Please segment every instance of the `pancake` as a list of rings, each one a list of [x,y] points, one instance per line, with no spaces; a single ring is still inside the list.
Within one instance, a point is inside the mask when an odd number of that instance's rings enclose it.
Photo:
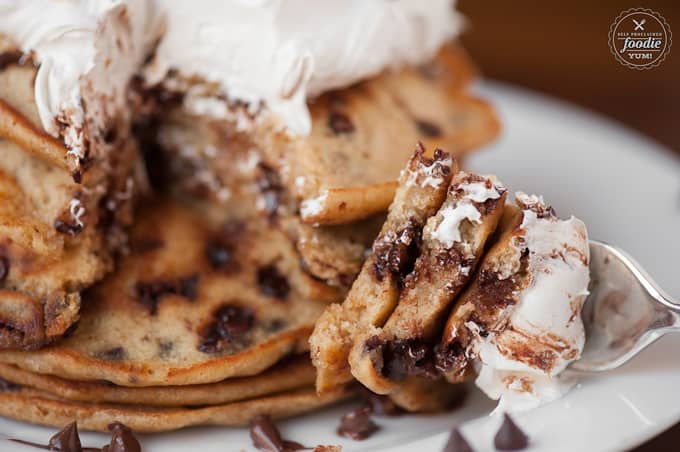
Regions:
[[[352,374],[363,385],[379,394],[390,394],[404,390],[400,386],[407,377],[438,378],[431,347],[439,340],[443,325],[456,297],[474,276],[477,263],[485,250],[486,242],[495,230],[502,213],[507,191],[501,184],[490,178],[462,172],[453,176],[447,197],[436,214],[427,220],[422,232],[422,241],[417,250],[418,256],[411,272],[405,275],[403,284],[397,305],[384,324],[369,327],[356,337],[349,358]]]
[[[386,220],[360,273],[343,303],[330,305],[316,323],[310,342],[312,361],[317,370],[316,388],[321,393],[352,380],[348,358],[356,337],[370,327],[382,326],[397,304],[402,277],[415,262],[414,252],[420,239],[420,233],[427,219],[435,213],[445,198],[452,175],[457,169],[457,162],[448,154],[436,149],[433,159],[426,157],[424,147],[420,145],[401,174],[397,191]]]
[[[301,267],[295,246],[277,222],[261,216],[248,216],[253,204],[246,201],[234,205],[228,215],[218,206],[187,199],[184,203],[163,198],[148,199],[131,233],[130,254],[119,259],[117,271],[84,295],[85,299],[79,325],[62,341],[44,349],[28,352],[0,352],[0,361],[36,373],[48,374],[72,380],[107,380],[119,386],[169,386],[213,383],[229,378],[256,375],[286,356],[308,350],[307,340],[315,321],[324,309],[329,288],[306,274]]]
[[[198,385],[151,387],[128,387],[118,386],[102,381],[79,381],[28,372],[15,366],[0,364],[0,378],[14,384],[43,391],[59,398],[77,402],[164,406],[190,406],[215,405],[254,398],[309,386],[314,383],[315,372],[306,354],[283,361],[255,376],[229,379],[220,382]]]
[[[126,248],[125,228],[132,222],[132,209],[136,193],[146,190],[146,177],[136,144],[128,140],[130,132],[125,118],[113,118],[116,133],[104,140],[88,129],[83,129],[82,134],[89,143],[88,154],[81,159],[74,159],[65,146],[62,139],[49,135],[42,127],[33,88],[38,69],[30,54],[24,54],[0,33],[0,349],[33,349],[60,338],[78,318],[82,291],[103,277],[112,267],[112,254]]]
[[[136,432],[164,432],[197,425],[246,426],[257,414],[267,414],[274,418],[285,418],[316,410],[352,396],[354,391],[348,388],[342,388],[319,397],[313,388],[302,389],[238,402],[198,408],[136,406],[96,404],[63,400],[37,390],[21,387],[14,387],[9,390],[0,391],[0,415],[21,421],[60,428],[76,420],[80,430],[108,432],[107,426],[115,421],[123,423]]]

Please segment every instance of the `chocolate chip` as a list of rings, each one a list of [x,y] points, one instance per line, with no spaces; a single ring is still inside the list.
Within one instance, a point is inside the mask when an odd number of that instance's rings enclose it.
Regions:
[[[9,259],[8,258],[4,256],[0,256],[0,283],[4,282],[4,281],[7,277],[9,273],[10,265]]]
[[[454,428],[451,433],[447,442],[442,452],[473,452],[472,448],[462,435],[458,428]]]
[[[179,278],[179,287],[178,294],[188,299],[193,301],[197,298],[198,288],[198,274],[194,274],[186,278]]]
[[[508,414],[504,414],[504,421],[494,439],[494,444],[497,450],[503,450],[512,451],[525,449],[529,445],[529,440],[527,436],[515,423]]]
[[[441,136],[442,132],[440,127],[433,123],[425,120],[415,120],[418,129],[419,129],[420,133],[427,137],[432,138],[436,138]]]
[[[279,431],[269,416],[261,414],[256,416],[251,420],[250,427],[250,436],[253,443],[254,447],[261,451],[272,452],[277,452],[283,450],[284,446],[283,440]]]
[[[104,448],[104,452],[141,452],[142,450],[141,445],[134,435],[133,431],[125,425],[119,422],[115,422],[108,425],[108,429],[112,432],[112,436],[110,444]]]
[[[216,270],[222,270],[230,268],[234,264],[233,255],[234,255],[233,250],[230,246],[219,241],[211,241],[206,248],[206,255],[212,268]]]
[[[255,322],[255,314],[249,309],[241,307],[235,304],[225,304],[216,310],[213,316],[214,318],[207,326],[202,329],[201,337],[201,341],[197,349],[202,352],[213,354],[222,352],[227,349],[229,345],[244,345],[246,341],[246,334],[252,329]]]
[[[346,134],[354,132],[355,128],[352,122],[349,117],[345,114],[336,110],[330,112],[328,119],[328,127],[337,135],[342,134]]]
[[[364,440],[379,430],[379,427],[370,419],[371,411],[369,407],[361,407],[342,416],[340,425],[337,430],[337,433],[342,436],[357,440]]]
[[[155,315],[158,309],[158,305],[164,296],[171,295],[178,295],[193,301],[197,298],[199,278],[198,274],[194,274],[187,277],[165,280],[156,280],[145,282],[136,282],[134,290],[135,296],[139,302],[148,308],[151,315]]]
[[[260,291],[263,295],[280,299],[285,299],[290,291],[290,286],[287,280],[273,264],[265,267],[260,268],[257,273],[257,279]]]
[[[404,227],[397,233],[395,237],[384,236],[375,241],[373,248],[373,253],[375,254],[374,273],[377,279],[381,281],[389,274],[398,277],[398,281],[402,284],[405,277],[412,271],[421,242],[421,230],[414,219],[410,219]]]
[[[295,442],[284,440],[281,435],[279,430],[268,415],[261,414],[254,417],[250,423],[250,436],[254,447],[259,450],[265,452],[292,452],[300,450],[309,449],[304,446]]]
[[[123,359],[127,356],[126,350],[122,347],[119,346],[99,352],[96,355],[98,358],[111,361],[119,361]]]
[[[50,438],[48,445],[49,449],[62,452],[82,452],[82,447],[78,431],[76,422],[72,422]]]
[[[82,181],[82,172],[79,170],[81,169],[77,169],[73,170],[71,175],[73,180],[76,184],[80,184]]]
[[[56,219],[54,224],[54,228],[60,233],[69,235],[74,236],[78,235],[82,230],[83,226],[76,224],[67,222],[60,219]]]
[[[159,353],[158,353],[161,358],[168,358],[171,354],[174,348],[174,343],[171,341],[159,341],[158,344]]]
[[[15,392],[20,390],[21,386],[12,382],[9,381],[2,378],[0,378],[0,391],[5,392]]]

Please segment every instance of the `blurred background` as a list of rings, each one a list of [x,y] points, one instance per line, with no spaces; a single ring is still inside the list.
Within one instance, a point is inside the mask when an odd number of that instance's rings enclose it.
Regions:
[[[485,77],[506,81],[561,98],[615,119],[655,139],[680,157],[680,0],[667,0],[634,2],[607,0],[572,0],[568,2],[540,2],[525,0],[459,0],[458,7],[468,19],[468,28],[461,39]],[[639,71],[630,69],[617,62],[608,47],[608,31],[615,18],[624,10],[638,7],[651,9],[663,15],[675,34],[675,41],[667,58],[656,68]],[[634,452],[680,451],[680,424],[639,448]]]
[[[468,27],[462,40],[484,76],[514,83],[568,100],[616,119],[655,139],[680,154],[680,0],[641,1],[583,0],[540,2],[525,0],[506,1],[496,0],[459,0],[458,8],[468,19]],[[675,39],[669,55],[657,68],[641,71],[629,69],[617,62],[608,47],[608,31],[615,18],[624,10],[639,7],[651,9],[661,14],[669,24]]]

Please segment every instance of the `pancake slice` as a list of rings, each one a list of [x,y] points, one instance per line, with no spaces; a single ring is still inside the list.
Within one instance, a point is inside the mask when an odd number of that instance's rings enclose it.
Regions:
[[[447,322],[437,352],[437,366],[450,382],[459,382],[470,374],[471,362],[479,373],[477,383],[491,398],[508,397],[517,402],[535,403],[559,393],[559,380],[555,377],[580,355],[585,336],[580,314],[587,293],[589,252],[586,228],[581,221],[573,217],[566,220],[559,219],[552,208],[546,205],[540,197],[516,193],[516,206],[508,206],[504,214],[499,238],[481,262],[478,276],[457,302]]]
[[[434,154],[434,158],[424,157],[425,150],[420,144],[400,177],[398,189],[384,225],[358,277],[343,304],[331,304],[316,323],[314,331],[310,339],[312,361],[317,370],[316,390],[322,393],[352,380],[348,362],[348,356],[356,335],[368,326],[381,326],[390,315],[396,304],[402,277],[409,271],[415,259],[413,252],[417,247],[422,229],[427,219],[438,210],[445,197],[452,175],[457,169],[457,165],[450,155],[438,150]]]
[[[442,327],[451,305],[459,293],[474,276],[477,263],[485,249],[486,241],[494,232],[502,213],[507,191],[502,185],[491,178],[460,172],[453,177],[447,198],[437,213],[428,219],[423,231],[420,253],[411,272],[405,278],[396,308],[383,326],[370,327],[356,337],[349,357],[352,373],[357,380],[376,393],[387,394],[394,392],[402,381],[409,376],[437,378],[432,351],[432,344],[439,339]]]

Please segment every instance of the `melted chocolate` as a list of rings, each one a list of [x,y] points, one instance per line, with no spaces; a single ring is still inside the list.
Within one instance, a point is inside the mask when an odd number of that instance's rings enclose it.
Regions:
[[[203,330],[201,337],[201,341],[198,347],[200,352],[213,354],[222,352],[231,346],[243,346],[248,342],[247,333],[253,328],[255,321],[255,313],[249,309],[241,307],[235,304],[226,304],[215,311],[214,318]]]
[[[504,414],[504,421],[494,439],[494,444],[497,450],[512,451],[521,450],[527,448],[529,443],[529,440],[527,436],[514,422],[508,414]]]
[[[458,428],[454,428],[451,433],[447,442],[442,452],[474,452],[469,444],[461,434]]]
[[[382,375],[392,380],[399,381],[404,379],[408,376],[420,376],[434,378],[438,375],[434,363],[434,355],[431,347],[419,340],[401,340],[389,341],[381,343],[375,336],[366,341],[365,347],[368,352],[376,351],[375,359],[378,360],[374,363],[376,368],[381,370]]]
[[[397,233],[397,240],[388,240],[384,237],[376,241],[373,251],[375,255],[374,272],[377,279],[381,281],[388,275],[396,276],[400,282],[411,272],[420,247],[421,237],[421,230],[416,221],[412,219],[407,224],[402,230]]]
[[[355,128],[352,122],[349,117],[345,114],[341,112],[335,110],[330,112],[328,119],[328,126],[334,134],[338,135],[343,134],[348,134],[354,132]]]
[[[263,295],[280,299],[285,299],[290,291],[290,286],[285,276],[283,276],[279,270],[273,265],[271,265],[260,268],[257,273],[257,279],[260,291]]]
[[[224,270],[233,267],[234,263],[234,250],[227,244],[217,241],[211,241],[206,248],[206,255],[212,268],[216,270]]]
[[[370,407],[361,407],[342,416],[340,425],[337,430],[337,433],[342,436],[350,438],[354,440],[364,440],[379,430],[379,427],[370,419],[371,413]]]
[[[135,295],[141,303],[149,309],[150,314],[155,315],[158,309],[158,305],[163,297],[167,295],[179,295],[192,301],[196,299],[199,279],[198,274],[194,274],[184,278],[180,278],[172,280],[157,280],[146,282],[138,282],[135,286]]]
[[[284,440],[276,426],[268,415],[261,414],[256,416],[251,420],[250,427],[250,436],[255,448],[264,452],[291,452],[310,449],[298,443],[291,441]]]
[[[78,235],[82,230],[83,226],[58,219],[54,222],[54,228],[60,233],[69,235],[74,236]]]

